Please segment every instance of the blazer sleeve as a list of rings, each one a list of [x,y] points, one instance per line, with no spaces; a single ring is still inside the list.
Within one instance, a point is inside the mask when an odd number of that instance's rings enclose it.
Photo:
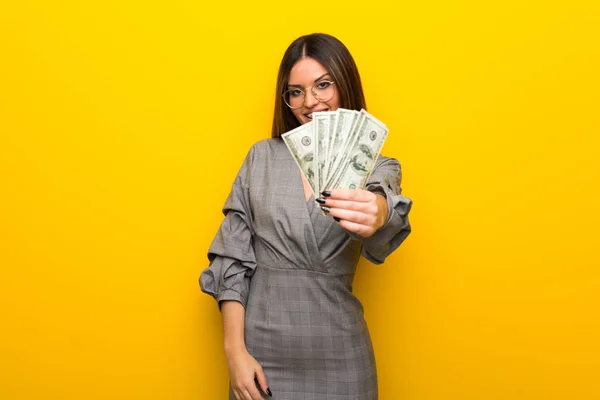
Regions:
[[[401,180],[402,176],[400,163],[394,158],[381,157],[374,169],[367,182],[365,189],[372,192],[383,195],[387,199],[388,217],[385,224],[369,238],[363,238],[351,232],[352,239],[358,240],[363,244],[362,255],[370,261],[376,264],[381,264],[407,237],[411,231],[408,215],[412,205],[412,201],[401,194]]]
[[[245,308],[247,302],[251,277],[255,271],[256,265],[253,243],[252,217],[247,186],[253,157],[253,149],[251,149],[243,163],[235,179],[222,211],[225,217],[218,230],[208,250],[209,267],[202,272],[199,280],[202,291],[213,296],[220,306],[222,300],[232,300],[239,301]]]

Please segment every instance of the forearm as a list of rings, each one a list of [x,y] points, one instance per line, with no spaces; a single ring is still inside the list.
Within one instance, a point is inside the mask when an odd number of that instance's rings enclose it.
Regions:
[[[242,304],[237,301],[221,301],[221,309],[223,321],[224,343],[224,348],[226,355],[242,350],[246,350],[244,335],[244,328],[245,310]]]
[[[411,229],[408,219],[408,213],[412,204],[411,200],[403,196],[390,193],[390,197],[387,198],[387,203],[388,212],[383,224],[370,237],[355,238],[351,233],[351,237],[356,240],[360,240],[363,245],[362,253],[364,257],[376,264],[383,263],[386,258],[403,242],[410,233]]]

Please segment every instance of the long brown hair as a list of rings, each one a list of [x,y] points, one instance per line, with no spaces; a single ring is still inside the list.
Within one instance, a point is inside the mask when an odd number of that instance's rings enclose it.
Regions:
[[[272,138],[278,138],[284,133],[301,125],[284,101],[282,96],[286,90],[291,70],[298,60],[307,57],[315,59],[331,74],[339,95],[339,107],[348,109],[359,110],[366,107],[360,76],[353,58],[344,44],[333,36],[320,33],[316,33],[300,37],[293,42],[287,49],[280,64],[277,81],[272,134]]]

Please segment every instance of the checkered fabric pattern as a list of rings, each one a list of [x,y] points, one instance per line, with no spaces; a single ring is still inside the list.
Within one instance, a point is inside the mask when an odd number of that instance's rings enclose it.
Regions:
[[[246,307],[245,336],[248,350],[263,367],[275,400],[377,400],[377,378],[373,350],[361,304],[352,292],[352,283],[357,263],[361,254],[375,263],[382,263],[389,254],[397,248],[410,232],[408,215],[412,202],[400,194],[400,164],[394,159],[380,156],[366,188],[386,195],[389,209],[388,221],[374,236],[364,240],[345,231],[328,216],[324,215],[312,198],[306,203],[300,172],[284,143],[279,139],[266,139],[254,145],[242,165],[223,210],[225,218],[209,250],[210,266],[202,272],[200,279],[202,290],[219,300],[238,300]]]

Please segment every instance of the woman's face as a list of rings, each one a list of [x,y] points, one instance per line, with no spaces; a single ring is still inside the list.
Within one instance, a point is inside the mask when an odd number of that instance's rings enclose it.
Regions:
[[[322,102],[315,98],[311,90],[314,85],[322,81],[333,81],[333,77],[329,73],[319,62],[312,58],[306,57],[299,60],[291,69],[288,84],[289,88],[297,87],[301,89],[305,92],[305,97],[303,106],[297,109],[292,110],[293,114],[300,123],[304,124],[311,121],[313,112],[326,111],[335,111],[339,106],[339,95],[337,89],[331,99],[325,102]]]

